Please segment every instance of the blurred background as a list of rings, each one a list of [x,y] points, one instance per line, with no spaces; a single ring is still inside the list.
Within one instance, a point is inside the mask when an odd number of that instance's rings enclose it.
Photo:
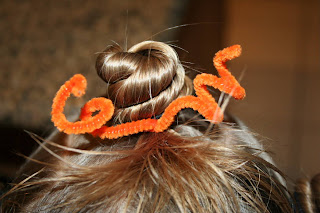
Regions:
[[[243,52],[241,57],[227,64],[237,78],[243,75],[241,85],[247,89],[247,98],[243,101],[231,101],[229,110],[244,121],[254,133],[259,134],[267,149],[271,151],[280,168],[293,180],[299,177],[309,177],[320,171],[320,101],[318,93],[320,89],[320,0],[314,0],[241,0],[209,1],[160,0],[121,0],[62,1],[50,0],[1,0],[0,5],[0,69],[1,73],[0,84],[0,129],[2,137],[0,145],[0,177],[13,177],[16,170],[24,160],[15,153],[29,154],[37,145],[24,130],[36,133],[43,137],[47,136],[54,128],[50,120],[51,101],[59,87],[75,73],[81,73],[87,77],[89,88],[83,101],[73,99],[67,103],[72,108],[80,108],[84,102],[105,91],[105,85],[97,76],[94,66],[97,53],[113,42],[129,47],[141,41],[149,39],[167,42],[185,50],[177,49],[181,59],[189,67],[188,72],[193,77],[196,73],[193,69],[213,74],[212,58],[219,49],[235,44],[242,44]]]

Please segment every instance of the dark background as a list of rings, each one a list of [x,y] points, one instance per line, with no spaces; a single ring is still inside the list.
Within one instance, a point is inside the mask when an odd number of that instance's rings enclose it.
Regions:
[[[167,42],[180,47],[188,51],[177,50],[183,63],[191,67],[187,71],[191,77],[197,74],[192,69],[213,73],[212,58],[216,51],[233,44],[241,44],[243,48],[243,55],[228,64],[236,77],[243,75],[241,83],[247,90],[247,99],[240,102],[232,101],[229,107],[232,112],[246,122],[253,132],[258,133],[268,149],[274,152],[275,159],[281,169],[293,179],[298,177],[311,176],[320,171],[320,112],[320,102],[318,93],[320,89],[320,31],[319,0],[275,1],[244,0],[208,1],[137,0],[133,1],[104,0],[80,1],[4,0],[0,2],[0,68],[1,74],[0,83],[1,87],[0,124],[1,141],[0,146],[0,175],[12,177],[19,165],[23,162],[23,158],[17,157],[16,153],[29,154],[37,145],[23,130],[28,130],[45,138],[54,128],[50,120],[51,101],[59,87],[76,72],[87,76],[89,88],[86,96],[80,100],[73,99],[68,102],[69,113],[74,109],[78,110],[87,100],[105,91],[105,85],[97,76],[94,67],[96,54],[114,41],[124,46],[127,41],[129,47],[141,41],[149,39]],[[188,25],[171,29],[169,28],[185,24]]]

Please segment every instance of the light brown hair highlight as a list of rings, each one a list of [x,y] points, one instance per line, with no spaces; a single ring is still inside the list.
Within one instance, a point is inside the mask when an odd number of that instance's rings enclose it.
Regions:
[[[77,144],[83,148],[62,154],[64,161],[45,168],[44,173],[45,178],[36,179],[21,186],[30,188],[34,193],[21,194],[21,200],[25,200],[21,210],[23,212],[35,211],[52,212],[173,212],[275,212],[291,212],[284,188],[274,176],[273,171],[278,171],[275,167],[258,156],[260,151],[247,147],[237,134],[247,134],[238,129],[224,125],[214,131],[211,136],[203,136],[201,132],[189,126],[179,125],[173,130],[161,133],[144,133],[138,136],[133,136],[115,141],[104,141],[105,145],[101,145],[101,140],[94,139],[90,136],[80,136],[73,139],[83,140],[82,144]],[[54,143],[47,141],[46,146],[57,147]],[[51,156],[51,163],[56,158]],[[57,149],[56,153],[62,153]]]

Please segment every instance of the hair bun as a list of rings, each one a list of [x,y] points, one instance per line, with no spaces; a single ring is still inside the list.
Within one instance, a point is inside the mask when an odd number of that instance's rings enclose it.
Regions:
[[[107,93],[107,97],[112,100],[116,108],[115,117],[115,122],[125,122],[148,118],[161,114],[172,101],[180,96],[190,95],[191,91],[190,79],[185,76],[185,72],[174,49],[168,45],[161,42],[149,41],[145,41],[135,45],[125,53],[119,45],[109,45],[98,57],[96,63],[96,68],[99,76],[108,84]]]

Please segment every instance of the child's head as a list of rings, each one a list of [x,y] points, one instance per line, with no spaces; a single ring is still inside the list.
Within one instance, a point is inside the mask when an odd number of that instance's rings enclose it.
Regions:
[[[167,130],[157,132],[152,130],[113,139],[101,139],[90,134],[68,135],[61,132],[54,132],[31,157],[35,160],[43,162],[41,171],[38,175],[33,167],[37,162],[28,162],[21,171],[20,176],[35,174],[31,179],[20,184],[22,188],[7,198],[5,208],[17,208],[23,212],[275,212],[290,212],[290,205],[287,197],[287,193],[276,174],[278,170],[264,157],[263,150],[256,149],[258,143],[248,131],[240,125],[228,123],[213,124],[205,119],[196,111],[184,109],[177,114]],[[147,41],[137,44],[126,52],[117,45],[111,45],[98,56],[96,66],[98,74],[107,84],[106,97],[112,101],[115,109],[112,119],[107,122],[107,127],[144,119],[156,120],[155,124],[166,115],[165,110],[180,97],[189,97],[192,92],[192,86],[174,50],[169,46],[160,42]],[[199,100],[200,94],[191,99],[206,106],[205,100],[212,101],[209,97]],[[233,93],[235,88],[229,88],[228,92]],[[193,102],[186,105],[193,109]],[[199,105],[199,111],[207,114]],[[204,108],[211,109],[210,104]],[[234,81],[229,76],[228,81]]]

